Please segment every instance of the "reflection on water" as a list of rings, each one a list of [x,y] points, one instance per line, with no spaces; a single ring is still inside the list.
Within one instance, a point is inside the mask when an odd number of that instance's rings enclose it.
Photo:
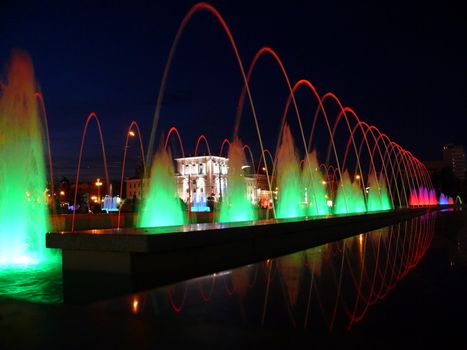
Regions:
[[[129,313],[146,317],[167,318],[245,325],[259,325],[270,328],[289,326],[294,328],[322,330],[350,329],[354,323],[362,320],[370,307],[385,297],[421,260],[430,246],[435,230],[434,212],[414,219],[381,229],[278,258],[199,278],[127,297],[96,304],[90,307],[96,311],[100,309],[120,313]]]
[[[0,266],[0,296],[4,296],[12,299],[23,300],[37,303],[58,304],[63,302],[62,284],[62,274],[61,263],[58,259],[52,259],[48,262],[35,265],[26,265]]]

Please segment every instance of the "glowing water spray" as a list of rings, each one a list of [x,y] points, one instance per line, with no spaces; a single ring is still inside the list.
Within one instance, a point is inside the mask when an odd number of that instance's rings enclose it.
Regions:
[[[242,166],[245,164],[243,147],[241,141],[237,139],[230,143],[228,155],[229,163],[229,169],[227,179],[227,188],[222,199],[219,222],[231,222],[256,220],[257,216],[251,203],[247,197],[247,187],[243,174]]]
[[[42,128],[39,115],[39,107],[35,95],[36,85],[32,63],[29,55],[16,50],[12,55],[6,81],[1,85],[0,106],[0,253],[0,265],[30,264],[44,262],[50,258],[52,253],[45,248],[45,234],[49,227],[46,202],[46,182]]]
[[[369,178],[368,183],[368,188],[366,189],[368,192],[367,201],[368,199],[367,207],[369,212],[372,211],[388,210],[392,209],[391,202],[388,193],[384,177],[381,173],[377,182],[377,178],[375,172],[372,172]]]
[[[277,157],[277,174],[278,196],[278,203],[276,209],[276,214],[278,218],[289,218],[305,216],[306,212],[304,204],[304,188],[301,182],[301,177],[298,158],[295,151],[293,138],[288,124],[285,124],[283,130],[281,142]]]
[[[306,201],[308,205],[307,215],[312,216],[330,214],[330,208],[328,205],[329,198],[327,192],[327,184],[320,170],[316,151],[314,151],[305,158],[303,169],[303,186],[305,186]]]
[[[360,179],[360,175],[356,176],[355,180],[353,182],[350,178],[350,176],[347,170],[345,170],[338,188],[335,202],[334,213],[337,214],[360,213],[366,212],[366,206],[362,190],[359,183]]]
[[[150,182],[146,197],[143,200],[143,204],[142,209],[139,214],[138,227],[152,227],[178,225],[182,225],[187,223],[186,215],[183,210],[177,192],[176,179],[173,167],[171,153],[165,149],[160,149],[155,155],[152,164]]]

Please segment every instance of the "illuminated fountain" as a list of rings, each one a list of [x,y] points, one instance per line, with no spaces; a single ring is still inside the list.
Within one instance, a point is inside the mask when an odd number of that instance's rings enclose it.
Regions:
[[[228,162],[229,169],[227,177],[227,187],[222,199],[219,220],[221,222],[233,222],[255,220],[257,219],[257,215],[251,203],[247,197],[247,192],[246,183],[243,174],[243,167],[246,163],[244,159],[244,153],[242,144],[240,140],[236,139],[230,143],[228,155],[229,163]]]
[[[388,210],[392,209],[392,205],[389,196],[386,185],[386,182],[383,175],[381,173],[377,181],[377,175],[373,172],[369,178],[368,183],[367,207],[369,212],[373,211]]]
[[[410,193],[409,204],[411,206],[417,206],[436,205],[441,204],[438,200],[435,192],[433,189],[429,190],[423,186],[418,189],[418,191],[415,189],[411,189]],[[440,202],[442,198],[440,198]]]
[[[445,205],[449,204],[449,201],[448,196],[447,196],[442,193],[441,192],[439,199],[439,204],[441,205]]]
[[[102,210],[108,212],[106,213],[112,212],[116,212],[118,211],[118,207],[119,197],[115,196],[107,195],[105,195],[102,205]]]
[[[330,206],[331,202],[326,191],[327,187],[327,183],[320,171],[317,155],[316,151],[312,151],[305,159],[303,167],[302,182],[305,190],[306,198],[305,198],[308,205],[307,216],[327,215],[331,213]]]
[[[300,174],[299,161],[295,151],[294,142],[289,125],[285,124],[283,129],[281,142],[277,156],[277,174],[278,196],[278,201],[276,209],[276,214],[277,218],[292,218],[305,216],[306,212],[304,205],[304,189],[301,183],[301,178]]]
[[[181,202],[177,195],[176,179],[173,167],[171,153],[164,148],[157,151],[152,162],[151,173],[149,188],[143,202],[142,208],[139,214],[138,227],[151,227],[162,226],[183,225],[187,223],[186,213],[182,210]]]
[[[454,202],[453,198],[442,193],[441,192],[439,199],[439,205],[450,205],[454,204]],[[459,196],[458,198],[460,199]]]
[[[424,193],[433,189],[426,167],[409,152],[404,149],[376,127],[363,121],[352,108],[345,106],[337,96],[331,92],[320,94],[311,82],[303,78],[293,82],[289,77],[284,63],[272,47],[260,47],[247,67],[243,61],[233,34],[225,20],[215,7],[204,2],[193,5],[183,18],[171,46],[161,79],[149,142],[147,150],[149,156],[152,152],[166,87],[179,44],[192,19],[203,14],[211,16],[219,23],[227,41],[231,47],[243,81],[243,85],[237,106],[234,135],[238,134],[239,126],[245,103],[249,104],[257,135],[257,141],[265,165],[265,147],[253,95],[250,89],[251,79],[262,56],[270,56],[280,69],[280,79],[284,79],[288,88],[288,97],[280,127],[284,126],[280,146],[276,155],[277,170],[271,174],[266,170],[266,176],[269,188],[264,189],[272,195],[273,191],[271,177],[276,175],[278,200],[277,207],[273,204],[272,211],[276,218],[286,218],[332,214],[362,213],[369,211],[378,211],[419,205],[436,204],[432,197]],[[306,155],[309,153],[318,119],[324,121],[329,137],[329,150],[333,149],[334,156],[331,162],[328,156],[325,166],[334,168],[334,177],[329,184],[327,176],[325,181],[311,156],[305,156],[302,171],[294,147],[294,142],[289,128],[285,123],[289,106],[293,107]],[[294,95],[299,88],[308,90],[313,101],[317,103],[307,147],[300,109]],[[334,142],[338,136],[337,131],[339,123],[344,121],[350,134],[345,153],[340,155]],[[352,180],[344,164],[352,145],[359,171]],[[337,114],[331,115],[326,107],[328,100],[333,101],[338,108]],[[371,165],[369,173],[362,173],[362,159],[367,159]],[[417,188],[423,186],[423,190],[411,196],[410,190],[414,188],[415,183]],[[221,221],[232,221],[226,217],[224,204],[224,212],[221,216]],[[376,164],[381,164],[381,168],[375,168]],[[375,163],[374,157],[381,161]]]
[[[1,189],[0,194],[0,265],[14,265],[35,264],[49,261],[52,253],[45,246],[45,234],[49,228],[49,223],[45,199],[46,195],[46,181],[43,140],[43,136],[38,104],[35,95],[36,85],[32,63],[29,55],[15,50],[12,56],[7,75],[7,80],[1,85],[0,106],[0,185]]]
[[[94,230],[71,237],[74,233],[80,165],[87,126],[92,119],[97,120],[106,176],[106,184],[110,186],[102,131],[97,116],[92,112],[86,121],[79,157],[75,187],[71,232],[48,233],[47,246],[64,249],[63,272],[76,272],[74,262],[83,261],[82,272],[89,268],[92,276],[112,266],[116,275],[125,276],[122,280],[115,279],[118,285],[134,280],[127,275],[144,266],[157,265],[160,240],[167,238],[157,234],[184,233],[174,236],[174,248],[178,248],[178,240],[194,237],[190,233],[196,232],[194,242],[203,234],[203,229],[216,230],[225,246],[230,250],[233,232],[243,231],[242,239],[249,239],[259,233],[262,239],[275,239],[269,234],[285,229],[280,234],[296,234],[296,227],[318,227],[314,233],[320,230],[321,220],[296,223],[305,217],[331,214],[350,214],[438,204],[426,167],[411,154],[375,127],[362,121],[351,108],[343,106],[340,100],[331,92],[320,94],[310,81],[303,79],[291,83],[284,65],[279,56],[272,48],[262,47],[255,55],[247,71],[234,38],[226,22],[218,11],[208,3],[198,3],[193,6],[182,21],[172,45],[162,77],[147,153],[146,162],[153,159],[148,186],[144,188],[143,200],[136,226],[145,230],[130,229],[131,235],[97,235]],[[272,204],[272,193],[278,193],[277,207],[271,208],[275,218],[300,218],[276,227],[280,221],[269,220],[259,223],[248,222],[238,225],[188,225],[187,215],[178,196],[176,180],[171,156],[166,147],[161,149],[153,156],[153,146],[171,63],[182,34],[193,16],[200,12],[207,12],[220,23],[233,50],[244,84],[238,109],[242,110],[244,100],[248,100],[257,135],[257,145],[261,152],[268,188],[254,188],[255,193],[267,192]],[[49,281],[48,275],[40,272],[56,269],[59,255],[45,246],[45,234],[50,228],[45,199],[47,195],[40,116],[33,70],[30,57],[17,51],[12,58],[6,81],[0,87],[0,201],[0,295],[43,290],[39,281]],[[305,153],[301,169],[290,127],[284,121],[288,113],[283,113],[281,142],[276,155],[270,155],[277,167],[276,171],[269,175],[265,157],[266,151],[253,97],[249,86],[254,67],[262,55],[270,55],[278,65],[289,90],[288,104],[293,105]],[[243,172],[245,162],[243,144],[235,137],[229,148],[229,169],[226,188],[220,186],[222,199],[219,216],[213,215],[220,223],[258,220],[258,215],[247,195],[247,186]],[[315,151],[311,152],[312,138],[318,118],[324,121],[334,155],[333,159],[327,158],[325,168],[326,175],[322,174]],[[294,95],[299,87],[307,88],[318,107],[313,118],[308,147],[305,140],[305,132]],[[290,306],[298,305],[300,283],[299,274],[287,272],[299,266],[303,270],[304,258],[295,255],[291,260],[283,259],[280,268],[291,277],[283,280],[288,292]],[[350,132],[347,148],[343,156],[337,152],[334,140],[338,137],[335,132],[340,121],[345,121]],[[352,179],[344,164],[351,144],[354,148],[359,172]],[[91,249],[102,249],[89,254],[84,248],[65,253],[79,239],[90,240],[99,239],[106,244],[90,244]],[[206,194],[197,193],[191,211],[207,211]],[[104,198],[103,210],[115,212],[119,201],[110,194]],[[235,283],[238,294],[244,296],[248,287],[245,275],[238,275]],[[308,268],[318,275],[322,268],[311,255],[307,257]],[[328,114],[325,107],[326,99],[332,99],[339,110],[337,115]],[[144,233],[148,251],[141,253],[141,246],[130,241]],[[122,168],[121,187],[123,183],[128,136],[134,136],[131,123],[128,132]],[[365,173],[361,171],[360,156],[371,163],[372,171]],[[143,264],[133,266],[135,256],[149,259]],[[273,191],[271,176],[276,174],[277,192]],[[98,229],[99,223],[90,219],[91,224],[86,228]],[[453,203],[452,198],[441,197],[439,203]],[[123,247],[118,240],[124,236],[130,243]],[[379,157],[380,170],[373,165],[376,153]],[[120,211],[115,231],[120,233]],[[343,217],[335,221],[344,222],[356,219]],[[363,225],[366,217],[360,215],[358,224]],[[117,246],[118,254],[106,254]],[[209,234],[203,245],[212,244]],[[144,163],[142,140],[139,135],[142,158]],[[359,295],[353,309],[356,314],[359,299]],[[234,134],[238,131],[239,118],[237,119]],[[14,287],[5,293],[5,285]],[[17,270],[27,279],[18,278]],[[91,279],[90,287],[95,286],[95,279]],[[45,107],[42,103],[42,112],[45,118]],[[110,259],[103,265],[101,259]],[[371,214],[383,216],[387,213]],[[332,167],[333,175],[328,175]]]
[[[118,206],[120,202],[120,197],[118,196],[113,196],[112,191],[112,183],[111,185],[110,183],[109,188],[110,193],[104,197],[102,205],[102,210],[108,213],[111,212],[117,212],[118,210]]]
[[[334,214],[338,214],[361,213],[366,212],[366,206],[364,196],[361,188],[358,182],[361,178],[360,179],[360,175],[356,176],[355,181],[351,180],[347,170],[343,173],[341,181],[338,187],[334,208]]]
[[[403,220],[406,216],[419,215],[424,210],[408,210],[408,206],[434,204],[433,187],[426,167],[415,157],[374,126],[362,121],[354,110],[346,106],[331,91],[320,94],[311,82],[305,79],[290,81],[284,64],[277,53],[270,47],[260,48],[246,69],[234,37],[222,15],[208,3],[197,3],[187,13],[181,22],[171,46],[162,76],[148,145],[146,163],[153,159],[150,177],[145,191],[136,226],[145,230],[118,227],[105,236],[89,232],[70,237],[74,232],[48,233],[48,246],[63,249],[63,275],[76,272],[75,260],[85,261],[79,267],[81,274],[80,291],[95,287],[95,273],[108,273],[111,265],[115,286],[127,290],[134,288],[135,276],[143,277],[148,273],[152,274],[160,264],[162,255],[164,260],[176,259],[177,266],[195,266],[199,274],[199,263],[191,258],[213,259],[209,252],[216,252],[218,258],[223,255],[235,263],[257,253],[252,250],[264,243],[289,249],[299,243],[313,245],[309,240],[337,237],[327,235],[327,231],[347,231],[352,224],[352,233],[361,231],[366,225],[382,219]],[[192,18],[202,12],[213,17],[220,25],[231,48],[244,84],[237,108],[237,117],[228,155],[229,173],[218,173],[220,186],[220,214],[205,216],[219,222],[188,225],[187,214],[182,207],[171,157],[166,145],[153,156],[153,148],[170,70],[180,40]],[[289,98],[281,121],[258,118],[250,83],[254,68],[261,55],[270,55],[279,66],[281,77],[286,82]],[[253,186],[246,183],[243,168],[246,164],[242,145],[238,138],[238,127],[244,99],[248,101],[257,137],[255,146],[261,153],[265,174],[255,174],[257,180]],[[269,154],[274,165],[271,174],[266,161],[267,146],[261,132],[260,120],[277,124],[281,134],[276,154]],[[306,125],[311,125],[311,130],[304,129],[294,92],[301,87],[306,88],[317,108],[313,118],[308,119]],[[246,194],[257,193],[261,196],[266,192],[272,208],[262,208],[275,219],[290,218],[295,220],[264,220],[256,223],[258,216]],[[324,126],[324,133],[319,133],[319,139],[326,138],[329,145],[323,174],[311,146],[321,140],[312,141],[318,119]],[[302,169],[289,125],[285,122],[289,103],[293,108],[305,156]],[[298,276],[293,276],[284,283],[289,292],[289,303],[294,306],[300,296]],[[188,210],[204,207],[206,193],[196,192],[199,196],[192,202],[191,177],[182,186],[188,185]],[[341,137],[338,126],[341,121],[346,124],[349,137],[345,153],[340,154],[335,142]],[[403,209],[394,213],[373,213],[362,215],[310,219],[308,216],[351,214],[380,211],[390,209]],[[357,171],[349,173],[345,164],[349,152],[354,152]],[[73,250],[72,244],[97,240],[106,244],[88,244],[90,253],[85,249]],[[237,280],[239,295],[245,292],[245,275]],[[353,309],[356,315],[361,298],[371,299],[373,289],[367,297],[358,295]],[[285,271],[304,260],[300,257],[297,261],[285,262],[282,267]],[[105,254],[111,249],[117,249],[119,254]],[[227,175],[227,185],[223,187],[223,175]],[[186,186],[180,193],[186,199]],[[190,220],[203,217],[190,214]],[[128,244],[122,246],[120,239],[126,239]],[[186,249],[192,249],[195,254],[186,254]],[[329,102],[334,103],[334,108],[327,109]],[[271,187],[275,176],[277,188]],[[198,252],[207,247],[206,255]],[[229,222],[244,222],[240,224],[223,224]],[[307,144],[305,134],[309,130],[309,136]],[[103,139],[101,134],[101,139],[105,163]],[[283,243],[290,238],[290,245]],[[170,240],[170,252],[166,249]],[[76,184],[79,179],[79,165]],[[179,136],[183,156],[183,146]],[[361,171],[365,167],[371,171]],[[331,326],[334,322],[334,311]]]
[[[439,204],[438,201],[435,190],[433,189],[432,188],[429,192],[429,201],[430,205],[437,205]]]

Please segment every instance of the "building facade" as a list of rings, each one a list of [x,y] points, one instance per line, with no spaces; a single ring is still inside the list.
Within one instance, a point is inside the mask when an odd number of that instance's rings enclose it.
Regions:
[[[206,206],[208,197],[213,197],[215,201],[219,201],[226,189],[228,169],[228,159],[223,157],[211,156],[200,156],[198,157],[188,157],[175,159],[176,165],[177,187],[179,196],[185,203],[192,203],[192,206],[197,206],[201,207]]]
[[[144,193],[145,186],[147,185],[147,178],[146,180],[145,178],[143,182],[140,178],[128,178],[124,180],[125,182],[126,198],[132,199],[135,198],[139,200],[143,197]]]
[[[465,180],[466,172],[465,148],[461,145],[447,144],[443,146],[443,160],[448,163],[452,170],[455,176],[459,179],[463,181]]]
[[[208,201],[217,202],[221,201],[228,187],[228,158],[215,156],[200,156],[192,157],[176,158],[176,178],[178,195],[185,203],[191,204],[191,211],[208,211]],[[271,205],[269,188],[265,174],[259,174],[255,175],[248,172],[250,167],[245,165],[243,173],[246,184],[247,198],[252,204],[266,207]],[[136,198],[140,200],[144,196],[144,192],[149,184],[146,178],[143,183],[140,178],[125,179],[126,198]]]

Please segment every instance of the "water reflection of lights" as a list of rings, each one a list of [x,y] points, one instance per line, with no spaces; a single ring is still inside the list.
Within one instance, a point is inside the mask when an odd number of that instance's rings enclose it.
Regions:
[[[363,320],[370,307],[384,299],[411,270],[417,266],[429,247],[434,234],[434,214],[427,214],[422,217],[357,236],[263,262],[194,279],[150,292],[131,297],[130,301],[133,313],[154,312],[151,307],[146,306],[152,304],[158,313],[167,313],[177,317],[196,317],[202,315],[203,320],[215,321],[236,318],[240,321],[250,324],[261,324],[265,327],[280,322],[314,331],[348,329],[355,323]]]
[[[139,300],[136,298],[133,299],[132,308],[132,312],[133,314],[137,314],[138,312]]]

